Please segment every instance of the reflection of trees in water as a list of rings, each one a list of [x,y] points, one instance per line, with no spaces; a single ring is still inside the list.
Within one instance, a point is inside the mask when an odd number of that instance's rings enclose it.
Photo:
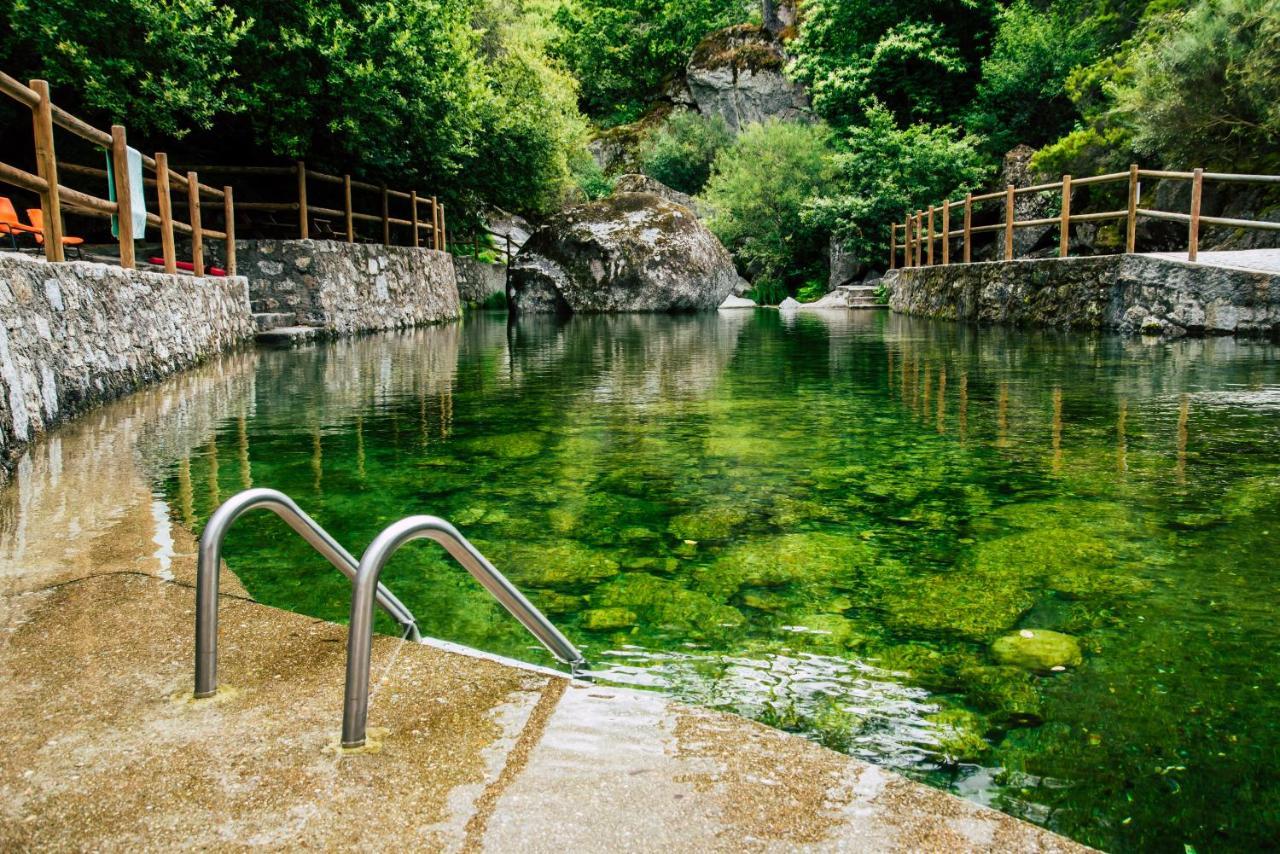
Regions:
[[[517,383],[551,374],[573,381],[590,375],[589,395],[599,402],[626,405],[671,398],[706,395],[715,386],[732,360],[740,334],[750,319],[751,311],[725,311],[680,315],[638,313],[603,315],[576,315],[562,320],[538,315],[515,318],[508,329],[512,348],[512,380]]]

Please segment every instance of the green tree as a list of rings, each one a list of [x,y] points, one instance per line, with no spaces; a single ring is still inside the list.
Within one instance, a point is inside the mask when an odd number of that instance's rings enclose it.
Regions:
[[[717,115],[708,117],[689,111],[677,111],[659,129],[647,137],[640,150],[639,157],[643,172],[675,189],[688,194],[699,194],[709,178],[712,165],[718,153],[733,142],[733,135],[723,118]]]
[[[798,38],[789,47],[794,55],[792,75],[809,86],[815,111],[839,129],[861,121],[866,100],[875,97],[902,120],[938,122],[957,119],[974,91],[982,58],[986,55],[1000,6],[997,0],[921,0],[912,4],[893,0],[809,0]]]
[[[48,78],[58,104],[71,110],[93,112],[111,122],[121,122],[137,133],[181,138],[194,129],[211,127],[217,117],[242,110],[233,55],[252,22],[228,5],[211,0],[13,0],[0,15],[6,34],[0,41],[0,64],[10,73]]]
[[[733,253],[739,267],[754,280],[758,292],[784,293],[823,273],[826,250],[825,232],[801,216],[807,202],[826,187],[833,174],[829,146],[830,134],[826,126],[772,121],[748,126],[731,146],[722,150],[716,158],[703,196],[715,212],[707,225]]]
[[[919,122],[901,129],[889,109],[875,103],[866,112],[864,121],[850,129],[843,140],[842,151],[834,157],[837,192],[814,198],[804,209],[804,218],[811,228],[826,230],[843,240],[856,255],[878,264],[887,251],[889,224],[903,220],[907,213],[978,188],[990,176],[993,166],[979,149],[981,139],[962,136],[956,128],[948,126],[933,127]]]
[[[1116,109],[1133,131],[1134,146],[1141,154],[1159,157],[1163,165],[1177,167],[1210,166],[1241,169],[1274,167],[1280,159],[1276,152],[1280,142],[1280,0],[1202,0],[1185,13],[1176,13],[1154,19],[1130,59],[1133,71],[1129,84],[1117,90]]]
[[[1101,53],[1100,35],[1091,19],[1081,20],[1076,7],[1061,0],[1042,10],[1023,0],[1018,0],[1001,12],[992,52],[982,63],[982,77],[965,123],[969,131],[986,138],[988,151],[997,156],[1021,143],[1039,147],[1068,132],[1079,115],[1064,86],[1071,71],[1095,62]]]
[[[563,32],[553,44],[554,55],[564,61],[581,83],[581,109],[607,126],[637,119],[665,82],[681,73],[695,45],[709,32],[745,20],[747,6],[740,0],[575,0],[562,5],[554,19]]]

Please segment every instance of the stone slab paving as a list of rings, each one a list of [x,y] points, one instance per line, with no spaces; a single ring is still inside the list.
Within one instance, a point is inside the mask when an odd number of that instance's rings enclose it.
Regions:
[[[241,417],[255,395],[253,363],[271,354],[245,353],[172,379],[58,428],[24,454],[0,499],[0,717],[8,726],[0,762],[0,850],[158,850],[204,848],[409,848],[432,851],[910,850],[1071,852],[1085,849],[1052,833],[739,717],[685,707],[654,694],[602,687],[478,655],[380,637],[375,640],[370,725],[378,750],[345,755],[336,750],[341,714],[346,628],[254,603],[225,569],[221,607],[223,691],[210,700],[192,701],[194,539],[187,528],[183,468],[190,453],[205,450],[214,425]],[[177,467],[178,507],[172,511],[151,492],[157,467]],[[364,399],[354,379],[352,406]]]
[[[1206,265],[1276,273],[1280,273],[1280,248],[1263,249],[1199,252],[1195,263]],[[1170,252],[1168,253],[1142,253],[1155,257],[1179,261],[1187,261],[1186,252]]]

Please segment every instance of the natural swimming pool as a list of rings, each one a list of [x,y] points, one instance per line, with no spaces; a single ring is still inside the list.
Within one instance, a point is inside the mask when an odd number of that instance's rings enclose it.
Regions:
[[[413,512],[450,518],[583,649],[601,678],[749,715],[1111,850],[1257,850],[1280,836],[1278,601],[1280,350],[1265,343],[1226,339],[1165,342],[960,327],[869,312],[786,316],[759,310],[684,317],[632,316],[520,321],[482,314],[455,325],[260,356],[249,414],[223,422],[204,452],[172,464],[160,486],[174,516],[198,528],[219,502],[248,484],[284,489],[357,555],[385,524]],[[464,573],[427,544],[401,550],[383,577],[432,636],[546,664],[543,650]],[[243,518],[227,540],[227,560],[257,600],[329,619],[347,619],[347,582],[267,514]],[[1022,629],[1054,630],[1079,641],[1082,664],[1041,674],[998,661],[991,642]]]

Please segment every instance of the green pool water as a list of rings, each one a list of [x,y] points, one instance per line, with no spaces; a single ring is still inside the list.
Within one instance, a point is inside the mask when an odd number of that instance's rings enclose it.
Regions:
[[[260,356],[246,415],[221,422],[211,445],[169,467],[160,487],[175,516],[198,530],[219,501],[250,484],[284,489],[357,555],[383,526],[413,512],[448,517],[586,652],[597,678],[747,715],[1112,851],[1258,850],[1280,839],[1280,570],[1280,351],[1265,343],[1225,339],[1172,342],[972,328],[911,320],[879,312],[783,315],[759,310],[683,317],[630,316],[508,322],[503,315],[477,315],[455,325]],[[551,658],[434,544],[414,544],[396,555],[383,578],[433,636],[541,664]],[[346,621],[348,583],[268,514],[246,516],[228,537],[227,560],[257,600],[319,617]],[[996,639],[1034,629],[1064,633],[1077,641],[1083,660],[1041,672],[1002,662],[991,649]]]

